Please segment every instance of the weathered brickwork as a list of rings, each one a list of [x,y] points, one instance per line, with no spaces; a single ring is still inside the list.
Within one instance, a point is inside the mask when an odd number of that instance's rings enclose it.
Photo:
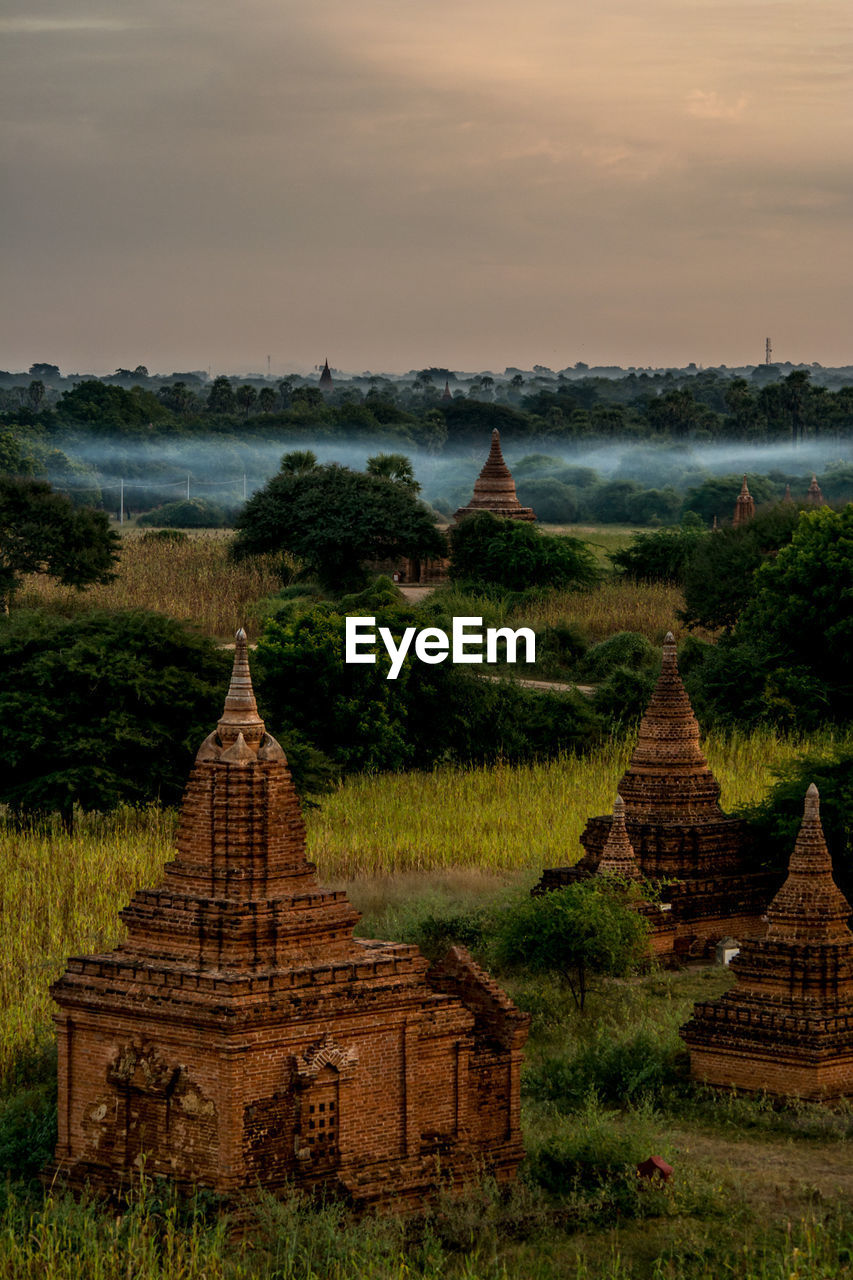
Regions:
[[[847,924],[852,909],[832,879],[831,862],[820,825],[818,791],[812,783],[806,797],[804,818],[789,865],[788,877],[768,908],[766,937],[745,941],[730,966],[738,978],[735,987],[719,1000],[695,1005],[693,1017],[680,1032],[689,1049],[693,1076],[714,1085],[812,1099],[832,1099],[853,1092],[853,936]]]
[[[663,646],[662,671],[642,721],[630,765],[617,787],[624,806],[624,826],[628,844],[641,874],[649,880],[673,880],[663,891],[663,903],[671,908],[663,916],[649,917],[655,931],[662,931],[652,944],[656,954],[702,954],[727,933],[739,938],[762,935],[764,911],[778,883],[765,873],[748,871],[744,865],[744,823],[725,816],[719,804],[720,788],[701,750],[698,725],[678,670],[675,639],[669,632]],[[545,870],[535,892],[547,892],[598,872],[615,823],[611,814],[590,818],[580,839],[586,853],[575,865]]]
[[[737,527],[749,523],[755,516],[755,502],[748,489],[747,476],[744,475],[740,492],[736,500],[733,518],[733,526]]]
[[[461,949],[433,969],[414,946],[352,938],[358,916],[343,893],[321,888],[306,857],[304,825],[283,752],[259,718],[250,682],[245,636],[240,632],[224,715],[199,751],[186,791],[173,861],[167,865],[161,888],[140,891],[121,914],[129,932],[125,944],[108,954],[73,958],[52,993],[59,1007],[59,1136],[54,1167],[72,1183],[115,1190],[141,1169],[186,1185],[204,1185],[226,1196],[259,1184],[274,1190],[288,1183],[328,1186],[355,1202],[416,1207],[440,1177],[461,1181],[490,1168],[500,1180],[512,1177],[521,1157],[519,1069],[529,1022]]]
[[[532,508],[522,507],[517,496],[515,482],[502,454],[499,430],[493,429],[489,455],[474,486],[473,496],[466,506],[457,510],[454,517],[457,521],[476,512],[486,510],[499,517],[535,522],[536,517]]]

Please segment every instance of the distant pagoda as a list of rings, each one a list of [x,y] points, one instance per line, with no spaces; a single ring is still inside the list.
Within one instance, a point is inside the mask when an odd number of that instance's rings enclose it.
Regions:
[[[724,935],[750,936],[763,931],[762,916],[773,890],[774,879],[765,872],[751,872],[744,864],[745,828],[741,821],[727,816],[719,805],[720,787],[701,750],[699,727],[678,670],[675,638],[669,632],[664,641],[661,673],[639,729],[637,743],[628,768],[617,787],[624,804],[624,828],[642,874],[648,880],[675,881],[663,889],[664,905],[670,909],[668,930],[674,925],[673,946],[679,954],[702,952]],[[580,839],[586,853],[575,865],[546,869],[534,892],[546,892],[595,874],[604,856],[618,816],[604,815],[590,818]]]
[[[749,523],[755,516],[755,502],[748,489],[747,476],[744,475],[740,492],[736,500],[735,509],[733,517],[733,526],[737,527]]]
[[[319,379],[319,389],[325,393],[331,392],[334,388],[333,381],[327,357]]]
[[[444,390],[440,398],[442,402],[452,401],[453,397],[449,385],[449,380],[446,380]]]
[[[696,1004],[693,1018],[680,1030],[690,1053],[692,1076],[715,1086],[767,1092],[776,1096],[827,1099],[853,1094],[853,936],[847,924],[852,908],[833,880],[831,862],[820,823],[818,790],[812,783],[805,797],[803,820],[789,864],[788,877],[767,910],[768,926],[764,938],[744,941],[730,966],[737,976],[737,984],[718,1001]]]
[[[535,521],[536,517],[532,508],[522,507],[518,499],[514,479],[503,458],[498,428],[493,430],[489,455],[474,486],[473,495],[468,505],[457,510],[454,518],[458,520],[481,511],[488,511],[499,517],[527,521]]]
[[[825,500],[819,485],[815,474],[813,473],[806,497],[806,501],[810,504],[817,507],[825,505]]]

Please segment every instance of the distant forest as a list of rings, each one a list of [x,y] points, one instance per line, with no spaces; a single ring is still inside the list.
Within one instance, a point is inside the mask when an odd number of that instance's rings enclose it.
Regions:
[[[497,376],[429,368],[400,377],[332,375],[331,385],[321,390],[318,376],[210,378],[200,371],[151,376],[143,365],[104,378],[63,376],[56,365],[38,363],[22,374],[0,372],[0,472],[43,475],[84,501],[116,510],[127,492],[138,512],[178,497],[205,497],[219,504],[217,518],[226,521],[245,495],[269,477],[282,453],[308,444],[333,460],[361,466],[367,451],[410,451],[425,499],[447,515],[464,499],[497,426],[517,479],[520,497],[546,521],[626,521],[643,525],[673,522],[692,509],[706,519],[711,507],[690,494],[717,476],[747,470],[756,475],[757,501],[780,498],[789,483],[795,497],[816,471],[829,502],[853,498],[853,476],[849,448],[853,432],[853,369],[762,365],[746,369],[595,370],[581,365],[556,373],[541,366]],[[765,465],[742,461],[737,450],[759,447],[769,451]],[[728,501],[713,493],[713,513],[725,518]],[[593,457],[597,451],[619,449],[619,460]]]

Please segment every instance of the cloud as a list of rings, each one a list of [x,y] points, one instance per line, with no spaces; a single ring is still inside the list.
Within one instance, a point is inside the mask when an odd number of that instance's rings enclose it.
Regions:
[[[712,120],[733,121],[742,119],[748,103],[748,97],[743,94],[739,95],[736,100],[725,100],[715,91],[708,92],[695,88],[688,96],[687,105],[687,114],[696,118]]]

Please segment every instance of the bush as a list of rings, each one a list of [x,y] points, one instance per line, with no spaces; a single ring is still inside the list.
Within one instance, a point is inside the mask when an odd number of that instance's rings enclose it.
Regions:
[[[538,1101],[550,1103],[560,1111],[575,1111],[593,1098],[601,1103],[620,1105],[660,1102],[666,1091],[679,1083],[684,1076],[681,1067],[685,1054],[679,1042],[668,1043],[661,1038],[660,1030],[640,1029],[624,1039],[615,1039],[612,1027],[601,1027],[591,1042],[577,1047],[573,1053],[551,1056],[527,1071],[524,1080],[525,1093]]]
[[[145,542],[164,543],[184,543],[189,541],[189,535],[177,529],[169,528],[159,528],[157,529],[148,529],[142,536],[141,541]]]
[[[225,509],[202,498],[190,498],[165,504],[139,517],[137,524],[143,527],[160,527],[177,529],[194,528],[223,528],[228,522]]]
[[[643,634],[623,630],[588,649],[581,665],[581,675],[592,680],[601,680],[620,667],[634,671],[651,668],[659,659],[659,651]]]
[[[579,588],[592,586],[600,577],[593,555],[584,543],[572,537],[547,535],[526,522],[499,519],[487,512],[479,512],[462,520],[450,531],[451,551],[450,575],[453,579],[473,583],[495,584],[514,591],[536,586]]]
[[[614,553],[609,553],[609,558],[617,571],[633,582],[661,582],[679,585],[683,583],[686,567],[700,541],[708,535],[702,528],[691,523],[681,527],[661,529],[652,533],[635,534],[630,545]]]
[[[652,671],[635,670],[620,666],[613,669],[595,690],[592,701],[594,710],[612,731],[618,732],[641,721],[654,689],[657,674]]]
[[[497,919],[493,944],[496,960],[502,966],[538,972],[557,970],[567,980],[578,1008],[583,1009],[590,974],[623,976],[645,957],[647,945],[648,927],[644,918],[626,904],[624,892],[601,878],[592,878],[540,896],[530,896],[503,912]]]

